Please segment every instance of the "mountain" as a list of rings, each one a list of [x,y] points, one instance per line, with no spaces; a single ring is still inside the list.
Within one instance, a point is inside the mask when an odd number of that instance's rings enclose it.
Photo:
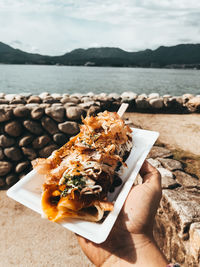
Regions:
[[[46,64],[50,63],[49,58],[51,57],[47,56],[43,56],[38,54],[34,54],[21,51],[22,50],[12,48],[12,47],[1,42],[0,43],[0,63],[15,64]]]
[[[135,52],[128,52],[123,50],[119,48],[111,47],[104,47],[84,49],[80,48],[64,54],[60,56],[44,56],[44,55],[28,53],[12,47],[0,42],[0,63],[15,64],[32,64],[63,65],[72,65],[103,66],[118,66],[122,67],[126,66],[137,67],[163,67],[200,68],[200,44],[182,44],[174,46],[169,47],[161,46],[155,50],[147,49],[143,51]]]
[[[84,65],[90,62],[92,66],[92,64],[98,66],[111,66],[126,65],[131,62],[129,59],[129,52],[127,52],[119,48],[111,47],[100,47],[100,48],[78,49],[76,49],[59,57],[54,57],[54,60],[64,65]]]

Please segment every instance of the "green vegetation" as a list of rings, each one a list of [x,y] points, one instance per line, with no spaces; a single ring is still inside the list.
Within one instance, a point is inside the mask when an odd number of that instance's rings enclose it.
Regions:
[[[173,155],[173,159],[180,161],[183,165],[184,169],[184,171],[200,179],[200,156],[194,155],[193,153],[179,149],[172,149],[174,150],[169,150],[171,151]],[[165,144],[164,144],[158,140],[160,139],[158,139],[155,144],[156,146],[165,147]]]
[[[200,180],[200,156],[197,156],[189,152],[178,149],[176,149],[172,151],[173,155],[173,158],[183,163],[184,167],[185,165],[184,169],[186,172],[191,174],[199,178]]]
[[[174,46],[168,47],[162,46],[155,50],[148,49],[143,51],[135,52],[128,52],[118,48],[106,47],[83,49],[76,49],[70,52],[60,56],[47,56],[36,54],[27,53],[22,51],[18,49],[15,49],[5,44],[0,42],[0,63],[9,64],[37,64],[56,65],[99,66],[129,67],[156,67],[160,68],[164,67],[171,68],[195,68],[200,69],[200,44],[182,44]]]

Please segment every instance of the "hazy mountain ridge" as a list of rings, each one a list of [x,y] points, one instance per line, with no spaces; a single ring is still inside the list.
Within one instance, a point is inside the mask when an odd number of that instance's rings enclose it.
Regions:
[[[81,48],[73,50],[60,56],[49,56],[37,54],[29,53],[23,51],[18,49],[15,49],[8,45],[0,42],[0,63],[9,64],[26,64],[67,65],[76,65],[99,66],[116,66],[123,67],[127,66],[134,67],[170,67],[193,68],[195,67],[200,69],[200,44],[181,44],[174,46],[169,47],[161,46],[155,50],[147,49],[143,51],[135,52],[128,52],[116,47],[104,47],[83,49]]]

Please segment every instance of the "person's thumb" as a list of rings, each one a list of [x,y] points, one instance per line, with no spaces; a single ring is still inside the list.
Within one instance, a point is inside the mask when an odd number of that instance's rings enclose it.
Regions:
[[[154,167],[146,160],[145,160],[140,170],[140,174],[143,180],[143,183],[149,183],[154,186],[159,187],[157,188],[161,189],[161,176],[158,170]]]

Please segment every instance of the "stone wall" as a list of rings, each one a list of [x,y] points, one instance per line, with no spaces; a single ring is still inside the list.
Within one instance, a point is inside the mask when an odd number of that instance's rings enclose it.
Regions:
[[[44,92],[39,95],[33,95],[29,94],[25,95],[6,94],[0,93],[0,187],[7,187],[13,184],[30,171],[31,167],[30,161],[38,157],[47,157],[56,149],[68,141],[70,137],[78,133],[81,117],[87,114],[94,114],[104,110],[117,111],[122,102],[129,102],[129,111],[156,112],[199,112],[200,108],[200,96],[195,96],[188,94],[178,97],[166,96],[160,97],[156,92],[147,96],[146,94],[137,95],[132,92],[125,92],[120,95],[115,93],[107,95],[105,94],[94,95],[92,92],[85,95],[75,94],[71,95],[49,94]]]
[[[170,262],[178,262],[184,267],[196,267],[200,266],[200,183],[199,179],[184,171],[184,166],[178,161],[173,159],[170,151],[163,147],[154,146],[149,155],[149,162],[158,169],[161,174],[162,182],[163,194],[159,209],[156,216],[156,221],[154,230],[154,234],[158,244]]]
[[[10,95],[0,94],[0,188],[7,188],[15,183],[31,170],[31,160],[40,157],[47,157],[56,149],[68,141],[70,137],[78,133],[80,120],[88,114],[94,114],[104,110],[116,111],[123,102],[129,102],[129,111],[180,113],[200,112],[200,96],[194,96],[189,94],[178,97],[166,96],[161,97],[157,94],[152,94],[148,96],[144,94],[138,96],[131,92],[126,92],[121,95],[114,94],[106,95],[104,94],[96,95],[89,93],[83,96],[78,94],[70,95],[65,95],[42,93],[38,96],[29,94],[25,95]],[[163,196],[159,210],[156,219],[155,234],[158,244],[170,261],[176,261],[182,264],[182,266],[200,266],[200,187],[199,180],[184,171],[184,166],[178,161],[174,160],[170,151],[163,147],[154,146],[149,155],[149,161],[160,171],[162,178]]]
[[[92,106],[99,107],[103,107],[107,109],[115,110],[119,107],[121,103],[125,102],[129,103],[129,111],[151,112],[176,113],[181,113],[200,112],[200,95],[185,94],[181,96],[177,96],[165,95],[161,96],[157,93],[152,93],[148,95],[144,94],[137,94],[133,92],[125,92],[120,95],[116,93],[105,94],[105,93],[98,94],[98,95],[91,92],[84,95],[76,93],[71,95],[65,94],[51,94],[44,92],[37,96],[29,94],[18,95],[16,94],[8,94],[0,93],[0,105],[17,105],[15,104],[25,105],[31,108],[31,104],[46,104],[42,106],[61,104],[65,107],[70,106],[76,104],[82,108],[87,109]]]

